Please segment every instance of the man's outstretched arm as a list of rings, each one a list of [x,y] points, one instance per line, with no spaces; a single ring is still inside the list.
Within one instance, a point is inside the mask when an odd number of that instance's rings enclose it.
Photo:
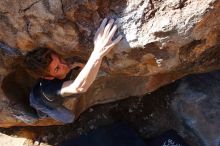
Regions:
[[[91,85],[95,79],[100,67],[103,57],[111,50],[113,46],[119,42],[122,38],[122,36],[121,35],[116,38],[116,39],[112,41],[112,39],[117,29],[117,25],[113,25],[115,20],[111,19],[106,26],[107,20],[106,18],[105,18],[96,33],[94,39],[94,49],[90,57],[85,66],[76,78],[75,80],[72,80],[64,82],[61,91],[61,95],[64,96],[68,96],[72,94],[86,92],[87,90]]]

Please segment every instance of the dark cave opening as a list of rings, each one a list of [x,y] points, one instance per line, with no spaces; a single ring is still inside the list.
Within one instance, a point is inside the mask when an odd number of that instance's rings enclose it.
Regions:
[[[35,109],[34,109],[30,106],[29,99],[29,94],[32,88],[36,82],[36,80],[31,77],[23,68],[19,68],[10,73],[3,79],[1,87],[4,92],[6,96],[9,100],[9,105],[15,113],[16,114],[26,114],[35,116],[37,115]]]

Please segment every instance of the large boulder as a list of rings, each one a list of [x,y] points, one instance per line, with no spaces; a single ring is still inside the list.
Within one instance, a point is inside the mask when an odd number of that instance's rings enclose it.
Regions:
[[[110,1],[98,0],[15,0],[9,1],[5,0],[0,0],[0,49],[0,65],[0,77],[1,81],[0,98],[0,105],[1,109],[0,122],[1,127],[32,125],[47,125],[62,124],[52,119],[38,119],[34,110],[29,106],[28,95],[35,82],[24,70],[21,64],[24,57],[27,52],[37,47],[44,46],[49,47],[65,57],[77,56],[87,60],[93,49],[93,38],[95,31],[99,26],[101,21],[104,17],[114,18],[119,26],[118,34],[122,34],[124,38],[107,56],[104,60],[99,74],[89,91],[76,100],[69,100],[64,104],[69,108],[78,116],[89,107],[96,104],[104,103],[119,100],[131,96],[139,96],[153,91],[164,85],[172,82],[186,75],[194,73],[207,72],[220,68],[220,26],[220,1],[216,0],[163,0],[159,1],[153,0],[114,0]]]
[[[219,146],[220,144],[220,106],[220,97],[219,99],[220,91],[220,70],[215,72],[209,73],[196,75],[192,75],[182,79],[177,90],[175,92],[175,100],[172,101],[172,105],[173,109],[177,116],[182,122],[185,127],[190,130],[197,136],[200,141],[200,145],[207,146]]]

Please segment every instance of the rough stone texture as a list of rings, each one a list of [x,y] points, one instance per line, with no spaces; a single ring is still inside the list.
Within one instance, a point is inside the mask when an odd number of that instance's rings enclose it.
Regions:
[[[0,126],[5,127],[21,125],[27,125],[23,121],[27,123],[34,122],[30,125],[46,125],[61,124],[51,119],[39,120],[35,117],[34,110],[30,108],[27,97],[30,90],[35,81],[27,75],[19,65],[26,52],[40,46],[46,46],[56,51],[65,57],[74,56],[78,56],[86,60],[91,52],[93,47],[92,41],[95,31],[98,27],[101,20],[105,17],[117,19],[117,22],[120,27],[118,33],[124,34],[124,38],[120,43],[105,59],[102,66],[102,72],[88,92],[75,101],[70,101],[66,103],[67,107],[73,110],[77,117],[90,106],[95,104],[113,101],[125,98],[129,96],[138,96],[146,93],[151,92],[164,85],[189,74],[201,72],[206,72],[220,68],[219,60],[220,58],[220,1],[216,0],[162,0],[158,1],[154,0],[114,0],[110,1],[94,0],[14,0],[9,1],[3,0],[0,3],[0,37],[1,45],[0,72],[1,86],[0,93],[1,106]]]
[[[207,74],[203,74],[195,76],[191,76],[183,79],[176,92],[175,100],[173,102],[173,108],[186,127],[192,131],[200,139],[201,145],[208,146],[220,146],[220,106],[220,97],[219,99],[220,91],[220,71]]]
[[[10,146],[8,145],[13,146],[23,146],[24,143],[26,139],[25,138],[21,138],[11,137],[4,134],[0,134],[1,140],[1,145],[4,146]]]
[[[147,140],[153,138],[171,129],[175,130],[190,146],[201,146],[196,136],[192,133],[190,129],[184,127],[183,123],[178,118],[176,113],[172,110],[172,102],[175,96],[175,92],[179,84],[179,79],[178,81],[162,87],[150,94],[146,94],[142,96],[134,98],[135,97],[130,97],[126,99],[110,103],[103,104],[94,106],[85,111],[74,123],[65,125],[33,127],[27,126],[23,127],[0,128],[0,133],[3,133],[9,136],[13,136],[22,137],[27,139],[24,146],[32,146],[33,144],[43,146],[46,144],[53,146],[57,146],[65,140],[74,138],[78,138],[79,136],[86,135],[90,132],[98,128],[109,126],[113,124],[120,123],[128,124],[130,128],[137,132],[137,134],[145,141],[149,141]]]

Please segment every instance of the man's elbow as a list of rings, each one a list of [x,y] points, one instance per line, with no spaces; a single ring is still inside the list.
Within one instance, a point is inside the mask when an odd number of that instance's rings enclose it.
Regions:
[[[82,87],[81,87],[76,90],[80,93],[84,93],[87,92],[88,88]]]

